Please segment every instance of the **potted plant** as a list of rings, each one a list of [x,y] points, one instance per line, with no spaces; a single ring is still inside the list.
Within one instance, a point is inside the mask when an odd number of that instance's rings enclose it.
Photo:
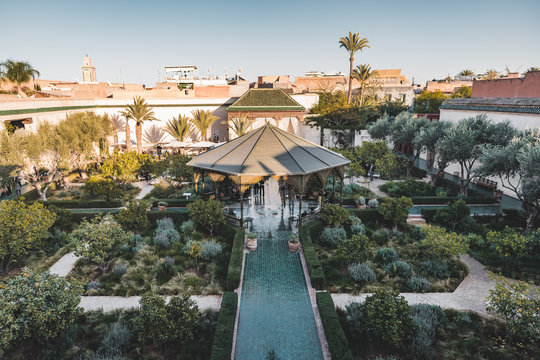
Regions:
[[[378,207],[379,203],[377,199],[375,198],[370,198],[367,205],[370,208],[374,208]]]
[[[148,199],[148,202],[147,211],[151,211],[153,206],[154,206],[155,198],[152,197]]]
[[[299,243],[298,238],[298,234],[291,234],[289,241],[288,240],[289,250],[292,252],[296,252],[298,249]]]
[[[159,201],[158,204],[158,210],[161,211],[165,211],[167,209],[168,203],[164,201]]]
[[[365,209],[366,207],[366,199],[364,197],[360,196],[358,196],[355,201],[356,201],[357,208],[361,209]]]
[[[503,192],[502,190],[495,190],[494,193],[494,199],[496,202],[500,202],[502,200]]]
[[[255,233],[249,233],[246,235],[247,239],[247,249],[250,251],[255,251],[257,248],[257,234]]]

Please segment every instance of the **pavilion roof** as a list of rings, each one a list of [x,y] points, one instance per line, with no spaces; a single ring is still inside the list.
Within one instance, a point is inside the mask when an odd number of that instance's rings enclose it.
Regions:
[[[211,172],[241,176],[282,176],[305,175],[343,166],[351,162],[340,154],[318,145],[267,123],[266,125],[195,157],[188,162],[189,166]]]
[[[305,111],[305,108],[290,96],[280,89],[250,89],[234,103],[228,107],[227,111]]]

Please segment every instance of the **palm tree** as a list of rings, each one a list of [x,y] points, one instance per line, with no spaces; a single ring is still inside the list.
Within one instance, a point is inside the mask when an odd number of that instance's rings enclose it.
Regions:
[[[461,71],[457,74],[460,76],[473,76],[476,74],[471,70],[469,69],[465,69]]]
[[[352,90],[353,68],[354,56],[357,51],[362,51],[363,48],[370,47],[369,42],[367,38],[363,38],[357,33],[354,34],[350,31],[348,36],[340,38],[339,42],[340,48],[343,47],[347,50],[349,54],[350,68],[349,82],[348,97],[348,101],[349,105],[351,101]]]
[[[16,61],[9,59],[4,62],[0,64],[0,78],[3,80],[8,80],[12,82],[17,84],[17,91],[19,91],[22,84],[29,82],[30,80],[40,76],[40,72],[35,69],[27,62],[21,61]]]
[[[172,119],[167,122],[165,127],[165,131],[175,138],[177,140],[181,142],[193,132],[194,128],[190,118],[179,113],[178,117]]]
[[[134,102],[132,105],[128,105],[122,113],[126,118],[126,125],[128,119],[133,119],[136,123],[136,129],[137,151],[140,154],[142,150],[142,126],[143,122],[157,120],[153,111],[148,105],[143,98],[139,97],[133,98]],[[126,135],[127,133],[128,126],[126,126]]]
[[[208,110],[192,110],[193,120],[193,124],[199,131],[201,136],[201,140],[206,140],[206,134],[208,130],[211,126],[218,118],[218,117],[214,115],[212,111]]]
[[[524,74],[528,74],[526,73],[531,72],[540,71],[540,67],[533,66],[531,67],[530,67],[526,70]]]
[[[120,111],[121,115],[125,117],[125,126],[124,124],[126,143],[126,150],[127,152],[131,152],[131,132],[129,124],[130,115],[129,114],[127,111]]]
[[[250,126],[252,125],[250,121],[247,116],[243,115],[240,116],[240,117],[232,119],[230,124],[228,124],[229,128],[239,137],[247,133]]]
[[[145,131],[144,135],[144,139],[146,142],[151,144],[155,146],[162,142],[165,134],[162,128],[158,126],[154,125],[153,124],[150,128]]]
[[[110,121],[113,133],[114,143],[118,145],[118,133],[125,130],[126,128],[126,123],[122,120],[118,114],[114,114],[109,116],[109,121]]]
[[[484,79],[496,79],[500,77],[499,72],[494,69],[490,69],[489,71],[488,69],[484,75]]]
[[[368,83],[372,76],[374,75],[369,64],[362,64],[364,65],[359,65],[354,69],[353,73],[353,77],[360,82],[361,87],[360,92],[360,104],[363,104],[364,90],[365,84]]]

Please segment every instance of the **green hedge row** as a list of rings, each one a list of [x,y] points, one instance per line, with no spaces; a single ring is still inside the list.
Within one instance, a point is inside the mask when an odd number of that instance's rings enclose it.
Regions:
[[[361,219],[364,224],[369,223],[380,222],[384,220],[384,218],[376,208],[356,209],[358,208],[354,209],[350,209],[350,212],[357,217]]]
[[[158,202],[162,201],[167,202],[167,206],[172,207],[185,207],[189,204],[195,201],[196,200],[188,199],[157,199],[153,200],[153,207],[157,206]]]
[[[238,295],[234,292],[225,292],[222,296],[221,305],[213,341],[210,359],[213,360],[230,360],[231,358],[234,329],[237,309]]]
[[[351,360],[353,359],[347,338],[339,321],[335,306],[330,294],[327,292],[316,292],[316,298],[319,312],[325,333],[332,360]]]
[[[464,199],[467,204],[491,204],[495,203],[495,200],[491,198],[477,197],[448,197],[426,196],[414,196],[410,198],[413,202],[413,204],[428,205],[447,204],[450,202],[455,201],[460,199]]]
[[[319,221],[315,221],[301,227],[299,234],[302,245],[307,267],[312,286],[317,289],[324,289],[325,285],[325,276],[321,265],[312,241],[312,233],[318,229],[322,232],[322,225]]]
[[[180,211],[157,211],[153,210],[146,213],[150,222],[155,222],[160,219],[167,217],[171,218],[175,222],[182,223],[190,219],[187,211],[178,212]],[[98,215],[103,215],[107,213],[103,211],[93,211],[90,210],[86,211],[71,211],[72,219],[75,223],[79,223],[85,218],[89,220]],[[116,214],[119,211],[110,211],[110,213]]]
[[[60,208],[71,209],[82,208],[86,209],[93,208],[115,208],[123,206],[122,201],[118,199],[114,199],[109,201],[101,199],[95,200],[49,200],[45,202],[41,202],[47,205],[52,205],[56,206]]]
[[[240,283],[242,268],[243,253],[245,232],[244,228],[238,228],[235,234],[232,247],[231,254],[227,275],[226,286],[227,290],[232,291],[239,287]]]

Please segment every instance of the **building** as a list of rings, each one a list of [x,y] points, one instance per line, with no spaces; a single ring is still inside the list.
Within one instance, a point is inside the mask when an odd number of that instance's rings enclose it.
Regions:
[[[258,80],[254,87],[257,88],[264,88],[271,89],[269,88],[282,89],[288,93],[292,93],[293,89],[292,85],[290,81],[290,75],[284,75],[270,76],[266,75],[264,76],[258,76]]]
[[[454,80],[452,81],[427,81],[426,86],[424,90],[430,92],[441,92],[446,95],[452,95],[458,89],[462,87],[472,87],[474,81],[470,80]]]
[[[92,61],[91,59],[87,54],[83,60],[83,66],[81,67],[82,73],[82,83],[85,84],[96,84],[97,82],[96,68],[92,65]]]

